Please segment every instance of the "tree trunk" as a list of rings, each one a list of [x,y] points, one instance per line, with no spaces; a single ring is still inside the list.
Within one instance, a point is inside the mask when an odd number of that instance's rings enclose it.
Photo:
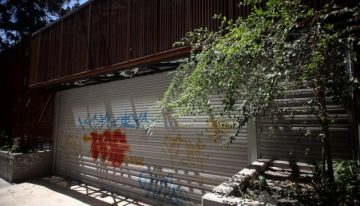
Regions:
[[[330,146],[329,126],[328,124],[329,123],[326,123],[322,124],[322,134],[324,135],[323,138],[322,146],[325,152],[326,158],[327,168],[327,172],[330,183],[333,183],[334,181],[333,165],[332,154]],[[322,166],[325,168],[325,165]]]
[[[318,108],[318,115],[317,115],[320,121],[322,130],[321,131],[322,153],[323,172],[325,172],[327,167],[327,175],[331,185],[334,181],[333,166],[332,154],[330,146],[329,119],[326,103],[326,96],[325,89],[321,82],[321,81],[318,77],[317,79],[317,83],[315,91],[316,93],[316,97]],[[316,76],[319,77],[320,75]]]

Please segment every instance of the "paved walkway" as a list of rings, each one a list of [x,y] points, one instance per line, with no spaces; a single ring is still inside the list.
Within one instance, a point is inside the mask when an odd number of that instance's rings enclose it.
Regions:
[[[11,186],[12,184],[0,178],[0,188]]]
[[[82,206],[89,205],[100,206],[104,205],[135,206],[151,206],[151,205],[141,202],[110,192],[101,190],[84,184],[80,184],[76,182],[67,180],[60,177],[55,176],[53,177],[46,178],[13,185],[0,182],[0,206],[31,206],[35,205],[40,206]]]

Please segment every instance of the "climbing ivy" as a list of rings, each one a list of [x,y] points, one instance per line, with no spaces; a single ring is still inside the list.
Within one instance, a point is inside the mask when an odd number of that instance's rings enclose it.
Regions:
[[[164,95],[161,102],[161,109],[174,112],[174,117],[179,117],[183,115],[197,115],[206,113],[217,119],[223,127],[231,127],[234,132],[221,141],[225,144],[231,143],[236,137],[249,120],[260,121],[266,118],[275,119],[285,114],[291,115],[298,111],[279,100],[286,98],[289,90],[301,88],[312,88],[313,94],[303,106],[316,116],[322,129],[319,136],[322,144],[323,171],[328,170],[329,178],[333,180],[332,158],[330,147],[330,137],[329,124],[333,121],[326,105],[326,98],[330,97],[339,104],[345,106],[353,90],[359,87],[358,79],[354,78],[348,68],[349,60],[357,61],[352,53],[351,46],[358,43],[358,39],[335,30],[329,19],[335,8],[333,4],[326,5],[318,11],[300,4],[300,0],[270,0],[263,4],[261,0],[246,0],[241,3],[252,5],[252,13],[246,18],[239,18],[235,20],[230,20],[222,16],[215,16],[222,23],[216,31],[211,31],[206,28],[200,28],[188,33],[181,41],[174,46],[184,46],[189,45],[192,49],[189,57],[182,61],[171,84]],[[221,107],[214,107],[211,100],[216,96],[220,96],[223,103]],[[355,7],[351,10],[358,13],[360,7]]]

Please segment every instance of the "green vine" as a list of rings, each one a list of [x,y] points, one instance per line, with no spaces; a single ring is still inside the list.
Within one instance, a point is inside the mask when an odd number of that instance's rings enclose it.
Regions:
[[[234,132],[222,140],[225,145],[231,143],[239,134],[241,129],[251,120],[261,122],[262,119],[274,119],[279,118],[283,115],[301,111],[294,111],[294,108],[279,100],[286,98],[290,90],[302,88],[311,88],[313,92],[305,107],[316,116],[322,128],[321,132],[323,167],[324,171],[328,168],[331,180],[333,179],[329,124],[334,120],[330,117],[325,98],[330,97],[339,104],[344,106],[354,90],[359,88],[358,80],[347,68],[350,59],[356,60],[351,54],[351,46],[358,43],[358,39],[353,36],[346,35],[337,31],[328,19],[335,10],[334,4],[328,4],[318,11],[300,4],[300,0],[287,1],[281,0],[268,0],[264,7],[253,6],[251,14],[246,18],[240,18],[236,20],[230,20],[225,17],[215,16],[221,22],[221,26],[215,31],[210,31],[206,28],[198,29],[188,33],[181,41],[176,43],[175,46],[189,45],[192,49],[190,56],[181,63],[170,86],[163,97],[161,104],[162,110],[173,111],[175,118],[184,115],[198,115],[206,113],[222,122],[221,125],[232,128]],[[212,105],[212,100],[216,95],[221,97],[222,104],[219,108]],[[263,1],[255,0],[249,0],[242,3],[258,5]],[[359,6],[352,8],[353,13],[359,13]]]

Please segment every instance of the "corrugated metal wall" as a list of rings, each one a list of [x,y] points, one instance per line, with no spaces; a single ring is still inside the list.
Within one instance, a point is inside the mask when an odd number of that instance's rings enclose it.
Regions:
[[[245,17],[250,13],[250,6],[238,6],[239,0],[93,0],[78,9],[50,25],[34,33],[32,37],[30,85],[34,87],[46,86],[87,77],[87,76],[101,73],[104,68],[132,61],[138,62],[138,66],[149,62],[141,59],[153,55],[160,55],[171,52],[172,44],[182,38],[188,32],[196,28],[205,27],[216,29],[219,23],[211,18],[216,14],[221,14],[229,18],[234,19],[240,16]],[[304,3],[316,8],[321,7],[328,0],[303,0]],[[189,50],[183,50],[172,55],[176,57],[186,54]],[[95,69],[101,70],[94,72]]]
[[[318,136],[321,131],[321,126],[318,119],[313,115],[308,112],[307,103],[313,93],[312,89],[300,89],[298,90],[288,91],[287,99],[282,100],[295,109],[294,116],[286,116],[282,119],[276,120],[274,125],[269,119],[258,125],[258,134],[260,158],[278,159],[285,160],[293,158],[300,161],[317,161],[321,159],[321,142]],[[327,108],[332,118],[335,118],[335,122],[330,125],[330,135],[332,152],[335,159],[351,159],[353,156],[355,151],[352,143],[348,113],[345,109],[337,105],[328,98]],[[311,131],[311,136],[306,136],[307,129]]]
[[[208,27],[214,30],[219,23],[212,19],[214,14],[222,14],[231,18],[248,15],[249,9],[245,7],[238,7],[238,0],[94,0],[72,13],[49,26],[35,33],[32,37],[30,86],[79,74],[108,66],[133,60],[171,50],[173,43],[181,39],[187,32],[199,27]],[[184,50],[184,54],[189,51]]]
[[[68,176],[105,188],[158,205],[198,205],[201,201],[201,196],[244,167],[248,165],[247,151],[246,128],[234,143],[230,145],[228,149],[223,149],[214,141],[221,133],[215,121],[207,116],[191,117],[184,117],[175,122],[167,115],[162,113],[154,113],[153,106],[161,97],[172,77],[168,72],[129,79],[58,92],[56,100],[57,112],[55,131],[56,145],[56,173]],[[151,134],[147,133],[148,125],[154,123],[155,117],[159,117],[156,122]],[[220,101],[213,104],[221,104]]]

